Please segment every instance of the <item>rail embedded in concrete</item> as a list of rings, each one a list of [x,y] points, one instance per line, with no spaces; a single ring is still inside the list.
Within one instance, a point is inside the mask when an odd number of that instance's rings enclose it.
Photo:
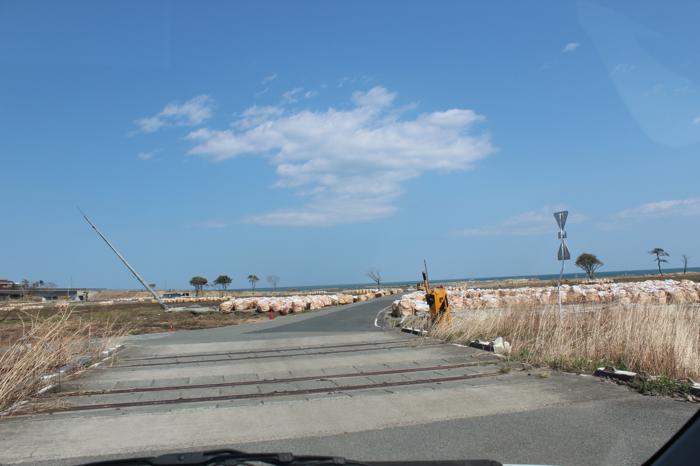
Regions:
[[[65,406],[49,408],[42,411],[38,410],[27,414],[73,412],[106,409],[118,409],[135,407],[165,405],[206,402],[266,398],[301,395],[322,394],[330,394],[361,390],[376,389],[447,382],[499,376],[502,372],[487,372],[484,373],[421,379],[390,382],[383,382],[366,384],[319,388],[277,391],[265,393],[235,394],[185,398],[145,401],[140,401],[86,405]],[[15,416],[26,415],[22,413]]]
[[[116,369],[140,367],[146,367],[185,364],[193,364],[223,362],[253,360],[275,358],[282,358],[334,354],[358,352],[357,348],[346,349],[331,351],[325,351],[313,353],[305,352],[305,349],[296,351],[302,351],[292,354],[275,354],[234,358],[227,357],[225,358],[207,359],[192,361],[181,361],[159,362],[144,364],[128,364],[108,367],[107,369]],[[422,342],[418,344],[407,343],[399,344],[386,344],[376,347],[365,348],[360,351],[374,351],[401,348],[412,348],[419,349],[431,347],[447,345],[443,342],[434,342]]]
[[[382,340],[373,342],[355,343],[332,345],[301,346],[282,348],[256,350],[236,351],[228,351],[184,354],[180,355],[170,355],[130,358],[129,357],[121,358],[122,361],[160,360],[161,359],[176,359],[192,357],[204,357],[228,355],[233,355],[257,353],[267,353],[291,351],[296,351],[320,349],[348,347],[374,346],[383,344],[404,343],[411,340],[401,339],[392,339],[390,340]]]
[[[230,382],[221,382],[201,384],[179,385],[152,387],[131,388],[65,392],[57,393],[55,398],[82,396],[109,395],[135,393],[180,390],[231,387],[255,385],[301,382],[305,381],[328,380],[342,378],[363,377],[381,375],[386,375],[432,371],[455,369],[469,367],[476,367],[492,365],[497,361],[486,362],[482,361],[473,362],[430,366],[416,368],[392,369],[377,371],[362,371],[329,375],[325,374],[285,378],[279,378]]]

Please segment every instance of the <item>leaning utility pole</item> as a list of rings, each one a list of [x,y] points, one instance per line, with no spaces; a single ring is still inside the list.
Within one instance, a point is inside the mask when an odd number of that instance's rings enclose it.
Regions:
[[[110,242],[79,208],[78,209],[87,222],[117,256],[128,269],[147,291],[149,291],[163,310],[169,310],[166,305],[155,292],[140,275],[127,261],[122,255]]]

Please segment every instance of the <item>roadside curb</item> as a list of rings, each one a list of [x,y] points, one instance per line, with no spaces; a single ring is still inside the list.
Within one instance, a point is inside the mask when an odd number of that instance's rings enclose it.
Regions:
[[[386,328],[386,325],[382,325],[385,321],[385,316],[383,316],[384,313],[392,307],[390,306],[385,306],[387,307],[382,308],[377,314],[374,320],[374,327],[382,329]],[[356,303],[351,303],[354,304]]]
[[[630,371],[618,370],[614,368],[600,367],[596,369],[593,375],[599,377],[617,380],[624,382],[630,382],[640,376],[638,373]],[[696,397],[700,397],[700,384],[694,381],[690,386],[690,394]]]
[[[485,350],[483,351],[495,352],[493,343],[492,342],[477,340],[475,340],[470,342],[467,346],[478,349]]]
[[[632,381],[636,377],[638,373],[629,371],[619,370],[612,368],[598,367],[593,375],[598,377],[602,377],[609,378],[626,382]]]

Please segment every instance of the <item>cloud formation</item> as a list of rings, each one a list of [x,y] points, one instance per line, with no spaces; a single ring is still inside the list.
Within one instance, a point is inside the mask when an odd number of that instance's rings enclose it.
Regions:
[[[428,171],[458,171],[472,169],[474,162],[495,151],[487,134],[475,132],[474,126],[485,118],[471,110],[458,108],[421,114],[404,120],[394,103],[397,95],[382,87],[374,87],[368,91],[352,93],[352,106],[342,110],[331,108],[324,111],[305,110],[290,112],[278,107],[252,107],[242,112],[229,128],[220,130],[203,128],[190,132],[186,138],[195,143],[189,153],[215,161],[219,161],[245,155],[264,155],[275,166],[278,179],[275,186],[293,189],[304,201],[301,207],[264,213],[246,218],[245,222],[270,225],[319,226],[364,222],[388,216],[396,211],[395,202],[403,191],[402,184]]]
[[[282,99],[282,103],[286,104],[290,103],[294,103],[298,101],[304,89],[298,87],[285,92],[281,95]]]
[[[562,53],[566,53],[574,51],[580,47],[580,43],[576,42],[570,42],[566,44],[562,50]]]
[[[212,98],[207,95],[199,95],[181,104],[174,102],[168,104],[157,114],[151,117],[147,117],[136,120],[135,122],[143,133],[153,133],[164,127],[171,126],[195,126],[199,125],[212,116],[214,102]]]
[[[637,207],[623,210],[613,215],[613,218],[620,220],[633,220],[671,216],[696,216],[700,215],[700,198],[689,198],[685,199],[659,201],[643,204]]]
[[[311,90],[304,92],[304,88],[298,87],[285,92],[284,92],[281,97],[282,104],[288,104],[295,103],[302,99],[302,98],[307,99],[315,97],[318,93],[317,91]]]
[[[555,211],[566,210],[562,205],[557,206],[547,206],[540,209],[525,212],[504,220],[496,224],[472,228],[468,228],[454,232],[455,235],[462,236],[529,236],[547,234],[553,234],[558,228],[553,215]],[[570,213],[567,222],[567,226],[572,223],[578,223],[586,219],[584,215],[576,213]]]
[[[264,77],[261,81],[261,85],[265,85],[275,80],[275,79],[279,76],[275,73]]]

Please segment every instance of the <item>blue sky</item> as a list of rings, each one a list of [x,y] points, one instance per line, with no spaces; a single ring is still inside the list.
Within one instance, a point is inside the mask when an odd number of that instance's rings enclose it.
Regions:
[[[150,282],[169,287],[185,286],[191,275],[230,274],[241,288],[248,273],[279,275],[283,286],[361,282],[368,267],[379,267],[386,280],[416,280],[425,257],[435,278],[557,273],[555,209],[571,210],[568,228],[572,253],[595,252],[610,270],[654,267],[647,250],[660,245],[671,253],[671,265],[678,266],[682,252],[699,261],[700,194],[697,181],[700,143],[700,37],[697,31],[700,4],[691,1],[665,3],[662,15],[654,2],[171,2],[14,2],[0,2],[0,194],[4,200],[0,225],[0,276],[94,287],[136,287],[136,283],[85,224],[75,208],[84,209]]]

